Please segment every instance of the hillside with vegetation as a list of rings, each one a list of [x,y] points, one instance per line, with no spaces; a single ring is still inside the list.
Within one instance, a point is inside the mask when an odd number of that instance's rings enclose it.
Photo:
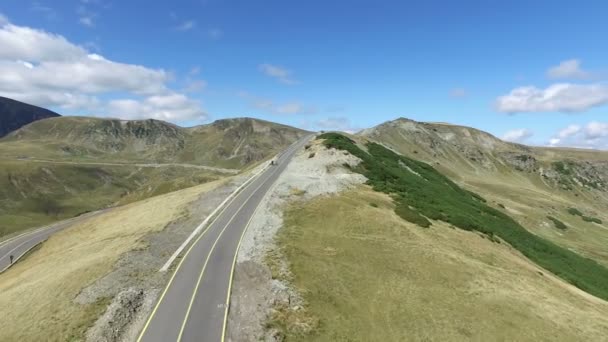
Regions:
[[[398,154],[377,143],[368,142],[361,147],[352,139],[336,133],[327,133],[320,136],[327,147],[344,150],[361,159],[362,163],[353,170],[364,175],[374,190],[389,194],[394,197],[396,214],[406,220],[425,228],[431,225],[430,220],[439,220],[464,230],[480,232],[495,242],[504,241],[535,263],[583,290],[600,298],[608,301],[608,269],[594,261],[544,239],[531,233],[505,213],[487,205],[484,198],[472,192],[463,189],[427,164]]]
[[[226,168],[241,169],[280,151],[307,132],[300,129],[256,119],[242,118],[218,120],[210,124],[186,128],[180,127],[160,120],[125,120],[84,117],[63,117],[39,121],[15,131],[0,141],[0,157],[17,159],[48,158],[82,162],[93,161],[163,163],[181,163]]]
[[[403,119],[397,119],[360,132],[358,136],[378,143],[405,156],[428,163],[463,188],[481,195],[488,201],[488,205],[509,215],[528,230],[556,244],[608,266],[608,251],[605,247],[608,242],[608,231],[604,223],[608,218],[608,152],[603,151],[562,148],[533,147],[503,141],[485,132],[472,128],[440,123],[426,123]],[[575,207],[594,220],[586,220],[568,213],[570,207]],[[555,224],[549,217],[557,220],[563,224]]]
[[[207,125],[185,128],[157,120],[132,121],[81,117],[57,117],[34,122],[15,131],[0,140],[0,236],[90,211],[134,201],[219,179],[240,172],[277,153],[305,134],[303,130],[255,119],[246,118],[219,120]]]
[[[273,280],[287,285],[289,298],[278,296],[265,324],[267,336],[287,341],[362,341],[375,340],[398,341],[574,341],[601,340],[608,334],[607,267],[577,251],[539,236],[512,213],[512,203],[505,201],[502,206],[454,181],[433,165],[397,153],[370,139],[355,135],[326,133],[308,145],[298,168],[287,175],[293,187],[291,201],[282,206],[283,225],[275,236],[276,247],[266,254],[266,263]],[[542,210],[547,226],[542,228],[564,235],[582,230],[578,223],[587,224],[583,217],[596,218],[585,209],[572,206],[556,209],[555,225]],[[315,189],[321,186],[331,188],[355,176],[365,175],[368,184],[345,188],[337,194],[314,196]],[[556,225],[562,220],[567,221],[566,231]],[[592,223],[600,234],[605,228]],[[341,157],[350,162],[335,164]],[[298,177],[306,178],[306,182],[297,181]]]

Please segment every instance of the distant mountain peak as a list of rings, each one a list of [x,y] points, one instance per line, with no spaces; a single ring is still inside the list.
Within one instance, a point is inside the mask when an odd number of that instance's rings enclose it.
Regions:
[[[9,133],[18,129],[32,122],[42,119],[53,117],[59,117],[60,115],[47,109],[28,104],[4,97],[0,97],[0,137],[2,137]]]

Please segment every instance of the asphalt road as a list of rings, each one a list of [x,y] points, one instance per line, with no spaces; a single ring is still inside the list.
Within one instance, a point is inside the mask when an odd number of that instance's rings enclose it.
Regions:
[[[205,231],[195,240],[182,259],[140,334],[138,341],[153,342],[188,341],[223,341],[227,315],[234,261],[243,234],[250,220],[262,199],[285,168],[295,153],[309,141],[310,136],[298,141],[283,152],[276,160],[276,165],[269,167],[245,188],[229,203]]]
[[[1,242],[0,243],[0,274],[11,266],[10,256],[13,255],[13,264],[15,263],[32,248],[49,238],[53,234],[85,219],[102,213],[109,209],[106,209],[81,215],[81,216],[76,217],[62,221],[37,229],[21,234]]]

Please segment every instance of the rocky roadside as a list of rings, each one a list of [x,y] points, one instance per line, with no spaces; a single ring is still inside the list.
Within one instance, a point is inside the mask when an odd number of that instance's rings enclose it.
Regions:
[[[231,297],[226,339],[233,342],[240,341],[255,341],[259,340],[272,341],[280,340],[280,336],[274,331],[266,329],[265,325],[277,307],[296,311],[302,308],[302,299],[286,280],[273,279],[267,256],[271,253],[275,256],[274,261],[279,263],[280,272],[285,274],[279,279],[288,279],[289,267],[277,252],[273,237],[283,224],[282,212],[285,205],[294,200],[307,200],[317,196],[335,193],[352,188],[365,182],[366,178],[362,175],[349,172],[343,165],[355,166],[361,161],[350,154],[333,149],[326,149],[319,141],[314,141],[297,154],[260,204],[244,236],[237,258]]]
[[[146,248],[133,250],[123,255],[114,267],[113,271],[81,291],[74,301],[80,304],[88,304],[97,302],[105,298],[113,298],[104,313],[87,332],[85,341],[94,342],[104,342],[135,341],[159,295],[172,273],[177,261],[173,263],[172,268],[167,272],[159,272],[159,270],[174,252],[200,223],[227,197],[238,187],[246,181],[257,169],[245,174],[236,176],[225,184],[209,192],[204,193],[185,210],[181,218],[167,225],[165,229],[159,232],[150,234],[145,237],[144,244]]]

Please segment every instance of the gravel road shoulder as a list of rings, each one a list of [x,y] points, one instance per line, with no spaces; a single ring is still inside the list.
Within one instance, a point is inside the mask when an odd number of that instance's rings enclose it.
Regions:
[[[103,298],[113,298],[105,312],[87,332],[86,340],[95,342],[134,341],[143,326],[157,299],[159,294],[171,275],[175,266],[179,260],[173,263],[172,267],[167,273],[158,271],[193,230],[228,196],[258,170],[257,168],[247,173],[234,177],[224,185],[201,195],[198,199],[191,203],[179,219],[168,224],[165,229],[159,232],[148,234],[144,240],[145,248],[133,250],[123,255],[116,264],[113,271],[81,291],[74,301],[81,304],[93,303]]]
[[[333,149],[327,149],[318,141],[314,141],[296,155],[260,204],[244,236],[237,258],[228,320],[227,335],[229,341],[252,341],[259,340],[274,341],[278,339],[274,332],[265,329],[265,323],[276,305],[288,306],[292,310],[298,310],[301,306],[301,300],[296,291],[286,282],[273,278],[267,260],[268,253],[275,253],[274,235],[283,225],[282,211],[285,204],[297,200],[305,200],[322,195],[330,194],[349,189],[365,182],[366,178],[359,174],[350,173],[343,165],[355,166],[361,161],[352,155]],[[285,264],[280,272],[289,272]]]

